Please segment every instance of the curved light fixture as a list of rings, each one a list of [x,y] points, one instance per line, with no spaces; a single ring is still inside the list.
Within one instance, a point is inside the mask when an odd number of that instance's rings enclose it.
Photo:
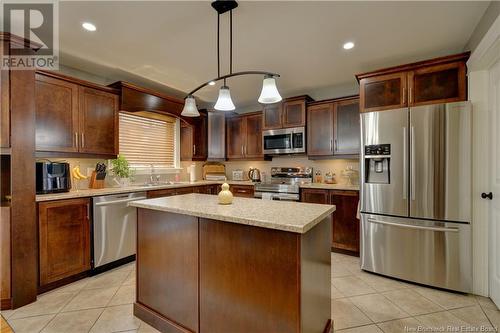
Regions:
[[[216,103],[214,107],[216,110],[225,111],[230,111],[235,110],[235,106],[232,101],[230,93],[229,87],[224,85],[220,88],[218,98]]]
[[[227,111],[235,110],[235,106],[231,99],[230,91],[226,84],[226,79],[235,76],[255,74],[264,75],[262,90],[258,101],[263,104],[269,104],[278,102],[282,100],[276,85],[276,78],[281,76],[279,74],[263,71],[245,71],[233,73],[232,68],[232,10],[239,5],[235,0],[217,0],[212,2],[212,7],[218,12],[217,21],[217,43],[218,77],[202,84],[190,92],[185,99],[185,106],[181,114],[193,117],[199,115],[194,99],[193,94],[208,85],[213,85],[220,80],[224,80],[224,85],[220,88],[217,101],[214,107],[216,110]],[[219,36],[220,28],[220,15],[229,11],[230,25],[229,70],[229,74],[220,76],[220,40]]]
[[[282,100],[282,99],[281,95],[280,95],[276,85],[276,81],[274,77],[270,75],[266,75],[263,80],[263,84],[260,96],[258,100],[259,103],[267,104],[276,103]]]
[[[185,102],[184,107],[181,113],[181,116],[190,117],[196,117],[200,116],[200,114],[196,106],[196,102],[195,98],[191,95],[189,95],[185,98]]]

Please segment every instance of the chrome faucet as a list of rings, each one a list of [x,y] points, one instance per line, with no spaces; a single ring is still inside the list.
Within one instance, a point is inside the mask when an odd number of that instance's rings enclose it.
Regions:
[[[155,168],[153,164],[151,164],[150,179],[150,184],[158,184],[160,181],[160,175],[156,175],[155,172]]]

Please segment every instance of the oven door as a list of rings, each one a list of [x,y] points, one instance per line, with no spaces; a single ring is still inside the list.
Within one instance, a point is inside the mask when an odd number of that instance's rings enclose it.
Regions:
[[[265,192],[255,192],[253,197],[265,200],[269,200],[290,201],[299,201],[300,197],[299,198],[299,194],[291,193],[285,193]]]
[[[298,128],[289,128],[285,129],[271,130],[263,131],[263,150],[264,154],[282,154],[301,153],[305,152],[305,141],[304,137],[305,129],[303,126]]]

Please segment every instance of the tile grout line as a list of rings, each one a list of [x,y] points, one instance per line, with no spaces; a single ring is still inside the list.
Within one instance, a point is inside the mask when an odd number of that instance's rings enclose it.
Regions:
[[[89,329],[88,332],[89,333],[101,317],[102,315],[106,310],[113,297],[114,297],[120,288],[122,286],[118,287],[113,295],[114,296],[111,296],[109,300],[104,307],[104,310],[100,313],[98,317]]]
[[[495,326],[487,314],[484,309],[481,305],[480,303],[479,306],[481,310],[486,317],[488,321],[493,328],[496,328],[497,331],[498,329],[499,328]],[[498,309],[497,311],[499,311]]]

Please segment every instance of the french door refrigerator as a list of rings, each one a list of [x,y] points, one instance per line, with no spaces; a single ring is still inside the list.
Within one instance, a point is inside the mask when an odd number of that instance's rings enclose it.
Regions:
[[[360,164],[361,190],[361,269],[427,285],[469,293],[472,286],[471,251],[471,106],[469,102],[460,102],[365,113],[361,114],[361,136],[362,144]]]

